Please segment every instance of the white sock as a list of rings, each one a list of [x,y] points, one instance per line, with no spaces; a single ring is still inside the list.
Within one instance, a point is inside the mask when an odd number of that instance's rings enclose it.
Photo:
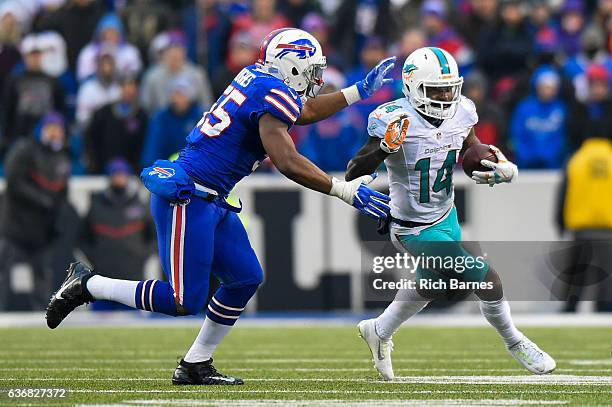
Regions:
[[[375,327],[377,335],[382,339],[390,339],[393,334],[398,330],[402,323],[422,310],[430,301],[419,295],[416,290],[402,290],[397,294],[395,299],[375,321]]]
[[[94,299],[99,300],[108,300],[124,304],[133,308],[136,308],[135,299],[135,294],[139,281],[134,281],[114,279],[109,278],[98,275],[95,275],[88,279],[86,285],[87,289]]]
[[[205,361],[211,358],[218,345],[230,330],[233,326],[220,324],[213,321],[206,317],[205,320],[199,333],[191,347],[184,358],[185,361],[191,363]]]
[[[502,299],[495,301],[480,301],[480,308],[483,315],[487,320],[497,331],[502,338],[507,347],[510,347],[522,340],[524,336],[515,326],[512,320],[509,304],[503,297]]]

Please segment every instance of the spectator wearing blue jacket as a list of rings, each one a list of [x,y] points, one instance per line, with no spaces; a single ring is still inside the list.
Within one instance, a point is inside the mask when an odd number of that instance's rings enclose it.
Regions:
[[[394,87],[391,85],[384,85],[370,97],[359,102],[349,107],[347,111],[350,115],[356,129],[356,134],[364,140],[368,138],[367,131],[367,123],[369,114],[378,106],[393,99],[394,93]],[[384,58],[388,56],[387,50],[382,39],[378,37],[371,37],[366,40],[360,55],[360,62],[358,66],[346,74],[346,83],[355,83],[362,78]],[[401,64],[404,62],[396,62],[396,64]]]
[[[339,113],[325,120],[307,127],[307,133],[298,149],[306,157],[320,168],[327,172],[342,172],[346,171],[347,164],[365,142],[364,138],[356,137],[355,129],[351,124],[347,113]]]
[[[170,82],[169,91],[170,106],[160,110],[151,118],[148,129],[148,133],[146,137],[141,160],[142,167],[150,165],[157,159],[167,159],[181,150],[186,144],[186,137],[200,119],[203,112],[203,108],[194,102],[196,96],[193,88],[186,78],[180,77]]]
[[[342,111],[327,119],[308,126],[296,126],[292,136],[296,139],[299,151],[306,157],[322,169],[329,172],[344,172],[349,161],[366,141],[367,136],[360,136],[349,111]],[[323,79],[325,84],[320,93],[327,93],[335,91],[344,87],[346,82],[343,75],[331,66],[325,71]]]
[[[542,66],[535,71],[532,78],[532,90],[530,95],[518,104],[511,121],[511,141],[514,148],[516,163],[520,168],[535,169],[558,169],[563,165],[567,148],[567,128],[568,108],[559,96],[560,76],[551,66]]]

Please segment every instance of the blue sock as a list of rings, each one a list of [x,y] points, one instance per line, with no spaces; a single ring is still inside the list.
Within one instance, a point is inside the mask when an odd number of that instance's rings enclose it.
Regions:
[[[228,288],[221,286],[216,292],[209,303],[208,307],[206,311],[206,316],[213,321],[225,325],[234,325],[250,299],[255,293],[259,285],[257,284],[234,288]]]
[[[177,316],[177,312],[174,297],[174,292],[171,286],[168,282],[157,280],[149,280],[145,281],[140,281],[137,286],[135,294],[135,300],[136,308],[148,311],[157,312],[173,316]]]

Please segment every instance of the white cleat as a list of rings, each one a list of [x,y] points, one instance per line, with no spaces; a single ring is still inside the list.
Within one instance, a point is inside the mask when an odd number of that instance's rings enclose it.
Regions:
[[[532,373],[540,375],[551,373],[556,367],[556,363],[554,359],[526,337],[524,337],[521,341],[509,348],[508,350],[515,360],[516,360]]]
[[[394,374],[391,359],[391,353],[393,350],[393,343],[391,339],[385,340],[381,339],[377,334],[375,328],[375,319],[362,320],[358,325],[359,335],[367,344],[371,352],[374,363],[374,366],[383,378],[385,380],[389,381],[394,379]]]

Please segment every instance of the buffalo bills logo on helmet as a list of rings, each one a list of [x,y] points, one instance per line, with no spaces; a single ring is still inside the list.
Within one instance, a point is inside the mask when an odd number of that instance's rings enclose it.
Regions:
[[[295,53],[299,59],[303,59],[314,56],[316,48],[309,39],[299,39],[290,43],[281,43],[276,46],[276,49],[280,49],[283,50],[276,55],[277,58],[281,59],[290,53]]]
[[[154,167],[149,173],[148,175],[153,175],[157,174],[158,178],[164,179],[169,178],[175,175],[175,169],[171,168]]]

